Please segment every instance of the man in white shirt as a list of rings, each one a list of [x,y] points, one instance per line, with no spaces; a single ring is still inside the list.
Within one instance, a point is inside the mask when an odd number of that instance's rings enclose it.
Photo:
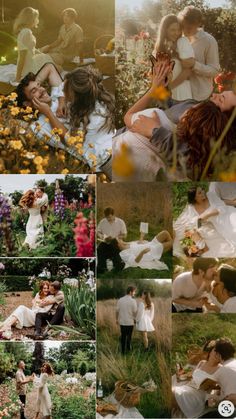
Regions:
[[[136,289],[134,286],[129,286],[127,289],[126,295],[118,300],[116,311],[116,322],[120,325],[121,337],[121,350],[123,355],[131,350],[131,341],[133,329],[137,313],[137,304],[134,298],[135,293]]]
[[[193,263],[193,271],[187,272],[182,273],[175,278],[173,282],[172,288],[173,312],[202,312],[202,307],[204,303],[203,297],[206,290],[208,290],[216,272],[217,259],[211,258],[204,258],[198,257]]]
[[[24,373],[25,365],[24,361],[20,360],[18,364],[18,369],[16,373],[16,391],[22,404],[21,406],[20,415],[20,419],[26,419],[24,413],[25,404],[26,400],[26,384],[30,382],[34,379],[33,375],[26,378]]]
[[[125,265],[121,258],[119,254],[120,250],[116,239],[124,239],[127,234],[127,229],[124,221],[121,219],[115,216],[114,209],[110,207],[106,207],[104,211],[104,218],[100,221],[97,227],[97,238],[101,241],[97,249],[98,263],[97,269],[98,273],[103,273],[106,269],[106,262],[108,259],[112,260],[114,268],[117,270],[122,270]]]
[[[210,192],[214,192],[219,198],[223,200],[225,204],[231,206],[236,207],[236,182],[211,182],[210,185],[209,190]]]
[[[236,360],[234,357],[235,353],[235,349],[233,344],[231,340],[226,338],[221,338],[216,340],[215,348],[213,350],[215,354],[217,360],[223,364],[214,374],[214,379],[219,383],[221,390],[220,396],[221,400],[230,400],[236,407]],[[217,418],[225,417],[219,413],[217,409],[206,414],[201,417]],[[226,417],[231,417],[235,418],[235,412],[231,415]]]
[[[47,219],[48,211],[48,205],[49,201],[48,200],[48,196],[45,192],[43,187],[40,187],[38,186],[35,192],[35,194],[36,198],[40,198],[39,199],[44,201],[42,206],[41,207],[41,214],[43,221],[44,225]]]
[[[213,36],[206,32],[201,28],[202,24],[202,15],[201,10],[193,6],[187,6],[177,15],[182,27],[184,35],[188,38],[193,48],[195,57],[195,61],[191,69],[191,73],[189,78],[191,85],[193,99],[200,101],[208,99],[213,90],[213,79],[220,70],[218,46],[217,42]]]

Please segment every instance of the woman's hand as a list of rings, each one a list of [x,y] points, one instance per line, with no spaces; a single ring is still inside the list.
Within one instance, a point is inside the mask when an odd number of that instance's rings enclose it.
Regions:
[[[51,112],[50,106],[46,103],[42,102],[38,99],[37,98],[33,98],[32,101],[33,104],[36,109],[40,111],[39,112],[45,115],[46,116],[48,116]]]
[[[153,72],[152,89],[154,89],[158,86],[162,85],[163,86],[167,86],[168,84],[168,77],[170,74],[172,70],[172,65],[165,61],[161,61],[163,62],[157,62],[153,67]]]

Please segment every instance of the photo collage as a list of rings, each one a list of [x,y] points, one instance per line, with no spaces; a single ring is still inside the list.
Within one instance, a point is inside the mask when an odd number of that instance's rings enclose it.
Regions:
[[[232,0],[52,0],[2,0],[0,7],[0,419],[83,419],[236,418],[236,49],[236,1]]]

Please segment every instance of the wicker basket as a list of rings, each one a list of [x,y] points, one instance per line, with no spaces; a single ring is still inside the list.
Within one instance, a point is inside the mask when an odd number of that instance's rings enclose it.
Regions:
[[[114,76],[115,72],[115,59],[114,55],[102,55],[98,53],[97,54],[97,50],[101,49],[101,48],[105,50],[107,44],[113,37],[114,39],[114,35],[108,34],[104,35],[102,35],[95,40],[94,45],[94,53],[96,64],[96,66],[100,72],[104,75],[109,76]]]
[[[118,402],[123,406],[127,408],[133,407],[140,403],[140,387],[134,384],[130,383],[126,381],[117,381],[115,384],[115,397]]]

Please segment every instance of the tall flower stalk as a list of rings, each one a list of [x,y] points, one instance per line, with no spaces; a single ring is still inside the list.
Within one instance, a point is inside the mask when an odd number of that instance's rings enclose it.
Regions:
[[[14,243],[12,239],[12,231],[11,226],[12,228],[11,208],[6,198],[2,195],[0,195],[0,237],[2,237],[6,247],[7,252],[12,252],[14,248]]]
[[[76,217],[74,223],[75,221],[76,226],[74,230],[75,235],[74,236],[76,247],[77,248],[76,255],[78,257],[90,257],[94,256],[95,233],[95,224],[93,212],[92,210],[88,218],[84,217],[83,213],[79,212]]]

